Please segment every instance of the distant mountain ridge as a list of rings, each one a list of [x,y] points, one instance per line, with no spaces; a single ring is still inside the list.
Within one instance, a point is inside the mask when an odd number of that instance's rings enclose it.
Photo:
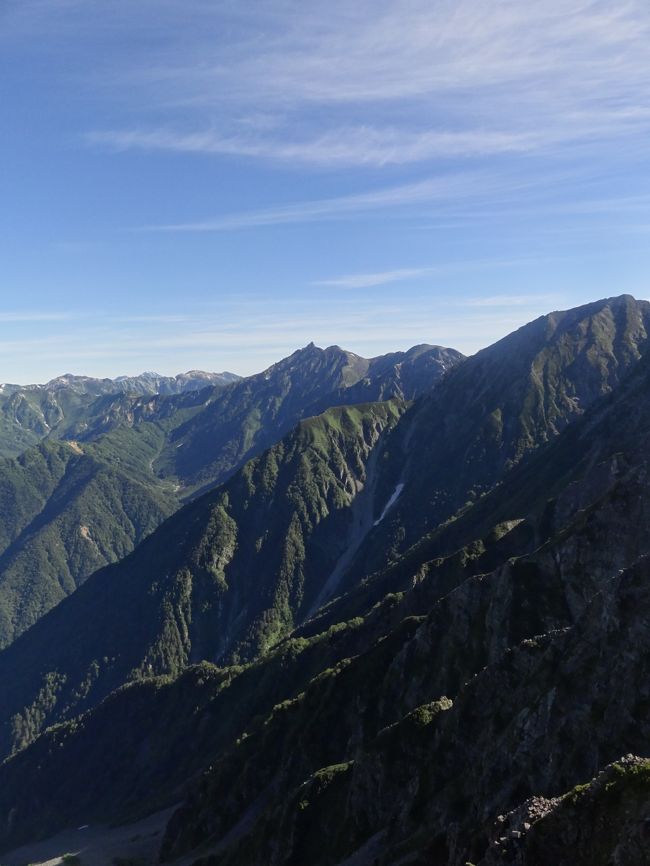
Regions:
[[[175,394],[190,390],[196,390],[211,385],[226,385],[243,378],[231,372],[214,373],[197,370],[192,370],[173,376],[166,376],[153,372],[146,372],[133,376],[124,375],[113,378],[100,378],[71,374],[63,374],[43,384],[20,385],[5,383],[0,385],[0,395],[11,394],[21,391],[58,391],[62,389],[69,389],[77,393],[95,396],[118,393],[149,394]]]
[[[206,387],[219,388],[238,381],[240,377],[230,373],[205,373],[201,371],[192,371],[167,378],[154,373],[145,373],[135,377],[122,376],[115,379],[104,379],[68,374],[58,377],[45,384],[27,385],[0,384],[0,457],[14,457],[47,438],[65,438],[65,431],[86,417],[98,400],[114,394],[147,396],[180,394]]]

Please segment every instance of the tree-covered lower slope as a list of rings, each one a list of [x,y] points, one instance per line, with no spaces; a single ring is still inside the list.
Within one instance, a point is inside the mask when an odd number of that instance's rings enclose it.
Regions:
[[[17,458],[0,460],[0,646],[8,644],[84,581],[88,575],[107,564],[121,559],[176,509],[177,501],[172,489],[153,480],[148,472],[148,461],[155,452],[155,444],[142,437],[131,441],[128,460],[120,447],[120,436],[80,447],[77,443],[45,442]]]
[[[388,402],[333,410],[299,425],[288,437],[238,472],[226,485],[198,499],[173,516],[121,563],[101,570],[0,654],[1,749],[4,754],[32,740],[46,725],[77,714],[129,680],[160,674],[176,674],[191,662],[256,657],[308,616],[328,582],[334,591],[340,557],[355,546],[384,506],[374,498],[374,466],[382,457],[382,442],[403,411],[403,404]]]
[[[643,755],[648,741],[649,590],[650,500],[646,446],[650,420],[650,357],[644,357],[625,380],[541,450],[524,460],[495,488],[356,590],[252,663],[219,668],[203,663],[174,678],[133,681],[85,715],[51,729],[0,767],[0,815],[8,819],[1,844],[6,846],[76,821],[124,817],[177,800],[183,786],[202,766],[210,765],[168,828],[162,853],[167,859],[208,857],[214,864],[335,864],[348,862],[465,864],[489,856],[498,818],[534,795],[556,797],[630,750]],[[68,691],[68,659],[57,651],[51,691],[41,690],[38,706],[21,716],[43,724],[94,704],[102,690],[93,691],[94,675],[106,676],[99,659],[86,680]],[[47,645],[72,644],[71,659],[88,638],[74,645],[85,615],[78,613],[70,630],[59,624],[39,643],[25,638],[0,656],[2,680],[15,670],[30,682]],[[145,609],[142,602],[126,595],[114,646],[121,646],[134,623],[129,608]],[[267,455],[233,480],[244,486],[267,475]],[[183,622],[188,633],[197,625],[188,615],[164,633],[173,647]],[[313,431],[295,452],[283,442],[283,454],[312,454]],[[227,548],[222,537],[208,534],[211,556]],[[183,540],[169,530],[163,535],[171,551]],[[120,585],[120,596],[137,577],[135,569]],[[389,455],[389,434],[373,454]],[[15,700],[16,690],[1,694],[2,707]],[[188,527],[204,531],[198,510]],[[186,550],[206,552],[194,539]],[[149,574],[150,596],[160,592]],[[218,516],[219,533],[228,524]],[[91,606],[85,616],[95,625]]]

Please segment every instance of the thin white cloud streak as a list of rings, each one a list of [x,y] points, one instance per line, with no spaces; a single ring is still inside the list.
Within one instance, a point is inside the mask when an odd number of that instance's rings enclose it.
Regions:
[[[221,232],[291,224],[349,219],[359,214],[378,215],[390,210],[395,215],[416,216],[427,221],[415,227],[424,229],[465,226],[471,223],[483,223],[498,217],[519,218],[551,216],[582,217],[647,215],[650,204],[650,195],[598,197],[590,186],[586,167],[578,167],[569,172],[548,171],[526,175],[502,171],[472,171],[443,174],[412,183],[332,198],[298,202],[259,210],[230,213],[209,219],[178,223],[132,227],[127,231],[151,233],[192,233]],[[566,198],[566,182],[573,180],[572,198]],[[458,220],[457,225],[450,224],[449,220]]]
[[[197,222],[141,227],[138,231],[165,232],[207,232],[320,220],[344,215],[433,201],[454,199],[476,193],[489,179],[477,174],[460,174],[436,177],[413,183],[328,199],[324,199],[291,204],[269,209],[228,215],[209,220]]]
[[[551,294],[537,295],[504,295],[470,298],[457,302],[457,306],[477,308],[530,307],[544,305],[547,309],[551,304],[560,302],[560,296]]]
[[[373,273],[357,274],[352,274],[336,278],[313,281],[312,285],[322,287],[352,289],[373,287],[381,285],[415,279],[428,275],[435,271],[435,268],[428,267],[424,268],[406,268]]]
[[[510,268],[519,266],[538,265],[551,260],[537,258],[485,259],[467,260],[436,265],[393,269],[383,271],[348,274],[325,279],[313,280],[310,285],[327,288],[358,289],[376,287],[382,285],[413,280],[434,275],[442,276],[454,273],[480,270]],[[546,296],[531,296],[531,302],[550,297]],[[471,299],[467,301],[453,303],[464,305],[472,303]],[[552,261],[558,261],[559,257],[554,256]],[[477,306],[481,299],[476,299]],[[517,296],[524,299],[528,296]]]
[[[69,312],[26,311],[6,311],[0,313],[0,323],[23,323],[32,324],[44,322],[64,322],[80,318],[79,313]]]
[[[99,130],[86,133],[83,139],[90,145],[101,146],[118,153],[135,150],[210,156],[242,157],[298,165],[332,168],[349,167],[376,167],[407,165],[443,159],[466,159],[504,155],[548,154],[556,156],[569,146],[593,149],[607,141],[626,135],[642,136],[650,126],[650,111],[638,111],[593,117],[585,112],[574,114],[569,124],[566,117],[561,125],[549,118],[537,122],[535,130],[478,128],[462,130],[432,129],[424,130],[366,125],[362,127],[339,126],[312,137],[278,138],[220,133],[214,130],[186,132],[167,128]]]
[[[142,232],[213,232],[344,218],[358,214],[410,208],[425,205],[445,206],[446,211],[457,209],[464,203],[471,203],[472,207],[514,200],[524,192],[530,196],[538,187],[544,194],[551,181],[559,182],[563,175],[548,173],[542,178],[483,171],[468,171],[442,174],[407,184],[380,188],[364,192],[332,198],[293,203],[261,210],[229,214],[202,221],[134,227],[131,231]]]
[[[304,140],[279,140],[234,136],[227,137],[215,132],[178,132],[167,129],[94,131],[84,137],[89,144],[104,146],[117,152],[130,150],[165,151],[190,154],[239,156],[291,163],[301,163],[327,167],[356,165],[375,166],[402,165],[440,158],[530,152],[551,141],[551,134],[513,133],[486,130],[452,131],[412,131],[371,127],[341,127]]]

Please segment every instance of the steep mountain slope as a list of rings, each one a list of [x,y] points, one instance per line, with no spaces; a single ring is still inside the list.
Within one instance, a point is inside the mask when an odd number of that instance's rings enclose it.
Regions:
[[[504,739],[500,732],[525,707],[530,716],[557,684],[552,678],[579,628],[576,653],[603,623],[609,636],[588,641],[588,651],[617,638],[618,597],[608,580],[650,551],[650,498],[646,449],[650,420],[650,358],[643,358],[622,385],[600,399],[584,417],[512,471],[498,487],[388,569],[381,584],[398,595],[350,597],[345,621],[326,620],[320,633],[304,629],[253,664],[219,670],[204,664],[173,681],[133,683],[83,718],[55,728],[0,769],[0,815],[16,809],[10,840],[17,841],[26,833],[49,832],[69,820],[89,820],[173,802],[182,783],[206,761],[214,764],[170,827],[164,852],[171,857],[201,846],[219,853],[218,863],[338,863],[375,838],[379,862],[400,862],[406,847],[414,856],[462,863],[481,854],[498,812],[512,808],[529,794],[559,794],[629,748],[643,754],[642,739],[627,739],[626,729],[603,725],[603,740],[585,756],[576,748],[594,720],[618,713],[625,696],[625,674],[611,710],[603,709],[601,683],[609,683],[618,651],[603,651],[601,669],[592,656],[577,673],[569,666],[557,718],[575,717],[570,754],[560,727],[554,747],[563,756],[564,775],[543,775],[547,741]],[[48,701],[59,688],[52,718],[65,718],[68,694],[50,674],[33,709],[14,720],[14,735],[26,733],[26,720],[48,712]],[[216,524],[200,554],[219,568],[219,559],[232,543],[228,521],[215,510]],[[643,625],[645,606],[637,597],[634,653],[623,653],[622,665],[643,666],[650,646]],[[267,454],[226,488],[231,496],[275,473]],[[167,620],[164,647],[178,646],[177,628],[196,629],[188,614]],[[116,735],[124,756],[114,770],[101,761]],[[56,628],[44,643],[73,643],[82,615],[71,632]],[[7,652],[3,678],[11,670],[24,670],[26,654]],[[39,791],[63,784],[65,798],[35,798],[34,780]],[[642,719],[643,689],[636,688],[638,708],[622,711],[621,719]],[[73,696],[70,716],[102,695],[102,684],[88,702]],[[473,789],[477,756],[483,780],[476,794]],[[438,746],[437,726],[455,720]],[[261,534],[266,525],[257,506],[253,516]],[[56,670],[69,675],[60,655],[54,659]],[[309,477],[301,476],[296,490],[310,489]],[[384,498],[372,510],[373,523],[382,513]],[[373,452],[383,458],[390,436]],[[540,766],[528,779],[526,768],[531,760]],[[243,575],[259,573],[243,559]],[[306,575],[310,557],[307,550],[301,567]],[[153,656],[162,658],[163,646],[157,643]],[[644,566],[634,579],[643,582]]]
[[[627,755],[607,766],[590,782],[578,785],[568,793],[553,799],[534,797],[502,818],[497,824],[497,831],[484,858],[480,862],[481,866],[493,866],[498,863],[510,866],[542,866],[551,862],[560,866],[608,866],[613,863],[629,866],[647,863],[649,846],[648,831],[648,805],[650,801],[650,761],[633,755]]]
[[[608,577],[650,550],[650,489],[645,445],[650,424],[650,372],[647,358],[620,394],[604,401],[578,428],[570,430],[534,461],[539,473],[551,468],[549,488],[553,487],[555,467],[575,467],[549,515],[554,537],[538,551],[485,577],[471,578],[435,602],[426,619],[406,620],[381,642],[335,666],[289,703],[278,707],[218,762],[170,828],[166,853],[171,856],[203,844],[221,852],[214,863],[337,863],[361,849],[382,863],[429,861],[461,864],[479,857],[490,820],[531,794],[556,795],[627,750],[646,754],[648,718],[645,679],[650,652],[648,560],[611,583]],[[253,808],[258,821],[239,834],[232,829]],[[520,484],[532,467],[517,472]],[[435,583],[435,572],[418,579]],[[505,492],[499,488],[492,497],[496,502]]]
[[[644,355],[646,306],[623,297],[553,316],[453,371],[432,394],[404,413],[391,404],[339,409],[308,422],[231,478],[224,486],[187,506],[121,564],[99,573],[0,656],[0,706],[6,709],[2,749],[23,746],[52,722],[64,720],[0,767],[0,812],[4,846],[75,820],[122,817],[172,802],[204,762],[210,764],[167,829],[163,857],[208,857],[213,864],[447,863],[456,866],[488,857],[496,820],[532,796],[556,797],[629,750],[643,755],[648,729],[646,686],[650,648],[648,574],[650,495],[646,446],[650,422],[650,356]],[[494,401],[503,407],[503,431],[496,445],[484,434]],[[103,759],[116,736],[122,749],[115,769]],[[459,426],[440,434],[444,406],[455,414]],[[204,659],[235,664],[219,669],[206,662],[183,672],[186,665]],[[435,448],[423,438],[427,423]],[[482,495],[466,496],[470,482]]]
[[[397,421],[403,407],[394,402],[331,410],[302,424],[282,442],[246,465],[226,485],[186,506],[119,564],[100,571],[0,655],[1,748],[4,753],[27,742],[47,724],[78,713],[130,679],[162,673],[177,673],[191,661],[254,656],[267,648],[306,616],[323,586],[335,573],[339,555],[354,544],[360,529],[372,521],[379,508],[374,497],[373,470],[385,434]]]
[[[262,762],[255,753],[255,741],[250,737],[209,772],[185,808],[171,823],[163,854],[171,858],[203,842],[213,846],[215,863],[341,863],[351,856],[373,856],[378,864],[442,862],[456,865],[480,860],[488,844],[487,831],[503,812],[535,793],[545,796],[557,795],[627,750],[646,752],[648,731],[648,567],[646,562],[616,578],[598,594],[574,627],[522,642],[460,686],[452,700],[439,694],[393,722],[370,689],[364,689],[370,669],[350,688],[355,661],[307,691],[303,698],[275,711],[264,734]],[[331,728],[337,695],[339,712],[357,698],[356,737],[342,750],[340,728]],[[392,681],[409,677],[403,652],[387,674]],[[232,829],[257,800],[256,819],[238,834]],[[268,765],[279,751],[283,758],[282,772],[269,780]],[[323,730],[338,731],[334,742],[317,736]],[[258,776],[254,794],[253,774]]]
[[[155,443],[139,437],[139,443],[131,442],[128,462],[123,458],[118,437],[82,447],[74,443],[45,442],[14,460],[0,460],[0,647],[9,643],[99,568],[124,556],[176,509],[178,503],[171,487],[152,482],[147,463],[156,452]]]
[[[403,484],[400,497],[386,522],[376,534],[371,534],[361,556],[372,560],[374,568],[380,568],[385,560],[404,550],[422,536],[491,489],[524,455],[555,436],[600,397],[618,385],[646,349],[650,324],[650,303],[623,296],[544,316],[475,355],[449,373],[439,388],[416,403],[392,438],[391,449],[402,453],[402,459],[391,464],[383,482],[385,489],[393,489],[398,482]]]

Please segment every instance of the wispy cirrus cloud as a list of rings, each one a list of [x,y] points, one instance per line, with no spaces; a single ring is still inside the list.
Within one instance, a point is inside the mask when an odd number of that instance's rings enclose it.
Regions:
[[[211,218],[189,222],[158,224],[131,228],[136,232],[170,233],[174,232],[189,233],[219,232],[268,226],[355,218],[360,215],[379,215],[387,210],[392,216],[420,214],[423,209],[436,210],[439,214],[473,216],[482,210],[497,207],[521,207],[522,203],[536,201],[544,203],[555,186],[566,176],[564,172],[547,171],[542,177],[516,170],[503,171],[477,170],[442,172],[410,183],[387,186],[380,186],[364,191],[323,199],[307,200],[256,210],[227,213]],[[579,177],[580,170],[573,171],[574,179]]]
[[[370,288],[393,283],[405,282],[433,276],[440,277],[460,272],[483,271],[493,269],[506,269],[541,264],[540,258],[493,259],[468,259],[436,265],[391,269],[382,271],[353,273],[325,279],[313,280],[311,285],[326,288],[357,289]],[[469,298],[462,300],[453,300],[445,303],[457,306],[496,306],[519,305],[530,300],[532,304],[547,301],[556,296],[544,295],[493,296],[484,298]]]
[[[198,233],[225,232],[275,226],[356,219],[360,217],[417,217],[420,221],[415,227],[427,230],[453,225],[458,228],[472,224],[487,224],[506,214],[513,219],[564,217],[579,219],[621,217],[646,218],[650,208],[650,194],[601,196],[599,187],[587,166],[574,166],[570,171],[547,169],[543,172],[527,172],[519,170],[490,169],[444,172],[405,184],[378,187],[365,191],[329,198],[299,201],[255,210],[231,212],[200,220],[130,227],[129,231],[139,233]],[[571,182],[572,196],[567,198],[564,185]]]
[[[513,160],[540,177],[563,161],[588,162],[606,174],[617,161],[644,159],[650,123],[650,7],[645,0],[541,0],[533,5],[514,0],[438,0],[360,0],[355,4],[334,0],[327,7],[284,0],[245,4],[171,0],[115,0],[109,8],[98,0],[40,0],[27,4],[9,0],[5,44],[25,33],[48,33],[47,51],[65,50],[73,78],[76,52],[96,51],[101,59],[92,70],[80,63],[79,89],[110,110],[111,124],[97,124],[78,133],[85,145],[121,155],[131,151],[271,162],[313,171],[359,168],[404,174],[409,165],[452,175],[491,164],[496,174],[507,175]],[[305,221],[402,206],[380,193],[373,195],[353,194],[163,225],[161,231],[213,231]],[[412,202],[424,187],[411,183]]]
[[[188,12],[180,3],[166,2],[157,10],[155,28],[166,22],[166,37],[154,43],[142,66],[132,61],[111,74],[113,86],[141,109],[141,124],[88,131],[85,141],[118,150],[132,149],[250,157],[321,166],[377,166],[423,162],[448,157],[472,157],[566,149],[577,145],[595,147],[644,135],[650,127],[650,9],[644,0],[629,0],[616,4],[602,0],[544,0],[533,5],[503,0],[487,5],[479,0],[428,2],[424,0],[361,0],[353,5],[335,0],[326,7],[274,0],[255,8],[191,3]],[[132,27],[144,26],[152,0],[146,0],[126,16]],[[192,15],[202,25],[187,34]],[[162,108],[168,119],[164,126],[155,121]]]
[[[80,314],[69,311],[50,311],[28,310],[19,310],[15,311],[4,311],[0,312],[0,323],[25,323],[56,322],[64,322],[80,318]]]
[[[380,188],[344,196],[293,203],[261,210],[229,214],[212,219],[186,223],[153,225],[138,228],[137,231],[154,232],[212,232],[337,218],[389,208],[393,209],[425,203],[459,201],[468,197],[475,199],[481,195],[485,196],[499,188],[504,191],[503,179],[478,172],[443,174],[407,184]],[[514,186],[525,181],[511,181]]]
[[[501,132],[497,130],[437,131],[411,131],[388,127],[384,129],[373,127],[341,127],[310,138],[294,139],[238,135],[224,135],[214,130],[197,132],[180,132],[167,129],[142,129],[97,131],[86,134],[85,139],[90,144],[106,147],[117,152],[126,150],[163,151],[200,155],[240,156],[275,161],[328,167],[357,165],[376,166],[413,164],[436,158],[465,157],[490,154],[523,153],[534,151],[542,143],[540,134],[532,132]]]

